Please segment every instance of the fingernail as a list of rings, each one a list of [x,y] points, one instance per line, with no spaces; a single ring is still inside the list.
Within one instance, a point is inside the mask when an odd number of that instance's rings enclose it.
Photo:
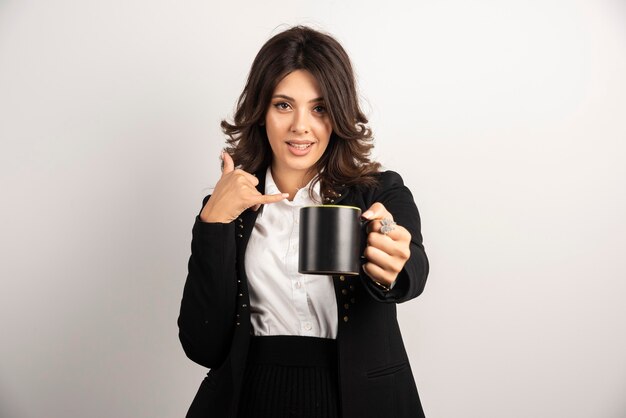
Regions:
[[[367,211],[362,214],[362,217],[369,219],[373,214],[371,210],[370,212],[369,210]]]
[[[289,197],[289,193],[282,193],[282,195],[284,198],[288,198]]]

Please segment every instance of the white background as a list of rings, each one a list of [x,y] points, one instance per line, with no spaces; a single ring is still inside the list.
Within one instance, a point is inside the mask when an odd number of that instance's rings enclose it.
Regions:
[[[0,255],[0,416],[9,418],[52,417],[183,417],[206,370],[186,358],[178,342],[176,324],[194,216],[219,175],[218,156],[223,140],[218,121],[231,115],[254,55],[269,37],[292,24],[308,24],[334,34],[350,53],[356,69],[365,108],[376,136],[376,158],[405,177],[421,212],[425,244],[432,266],[425,294],[399,308],[401,325],[428,418],[626,418],[626,144],[626,4],[620,0],[418,1],[287,1],[239,2],[127,0],[37,1],[0,0]]]

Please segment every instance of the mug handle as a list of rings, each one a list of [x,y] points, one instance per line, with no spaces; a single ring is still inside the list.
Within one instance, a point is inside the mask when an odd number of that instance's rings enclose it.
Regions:
[[[375,220],[376,219],[368,219],[360,218],[362,235],[363,234],[365,236],[364,241],[365,245],[363,246],[366,247],[367,245],[367,227],[371,222]],[[362,254],[364,253],[360,254],[360,263],[362,267],[367,261],[367,258]]]

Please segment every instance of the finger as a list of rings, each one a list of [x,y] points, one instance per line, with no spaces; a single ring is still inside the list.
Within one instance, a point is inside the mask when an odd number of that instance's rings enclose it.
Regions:
[[[378,282],[386,286],[390,286],[393,282],[397,276],[397,274],[391,274],[382,269],[378,266],[372,263],[367,263],[363,265],[364,271],[369,277]]]
[[[364,250],[364,255],[369,263],[376,265],[384,270],[393,270],[392,257],[383,251],[377,248],[369,246]]]
[[[395,241],[387,236],[377,233],[373,233],[368,235],[367,242],[368,247],[371,246],[383,251],[388,254],[395,257],[406,258],[410,257],[410,246],[409,241],[403,240],[399,241]]]
[[[259,184],[259,180],[256,176],[245,171],[240,169],[238,169],[234,170],[234,172],[240,175],[255,187]]]
[[[379,202],[376,202],[369,207],[362,215],[363,218],[371,220],[378,219],[389,218],[393,220],[393,216],[387,211],[383,204]]]
[[[385,236],[392,239],[394,241],[410,241],[411,235],[407,229],[397,224],[393,225],[393,229],[386,234],[381,234],[382,223],[377,220],[370,222],[367,226],[367,230],[368,236],[371,234],[377,234]]]
[[[289,195],[288,193],[283,193],[281,194],[265,195],[261,195],[255,196],[251,199],[253,203],[255,206],[259,205],[275,203],[283,200],[287,198]]]
[[[222,176],[231,172],[234,171],[234,162],[232,158],[228,152],[224,151],[222,151]]]
[[[376,232],[380,232],[381,229],[383,225],[380,219],[374,219],[368,223],[367,228],[368,233]],[[398,227],[395,224],[393,225],[394,229]]]
[[[385,252],[375,247],[369,246],[365,249],[364,254],[369,263],[373,264],[388,272],[396,273],[400,271],[404,264],[403,260],[392,256]]]

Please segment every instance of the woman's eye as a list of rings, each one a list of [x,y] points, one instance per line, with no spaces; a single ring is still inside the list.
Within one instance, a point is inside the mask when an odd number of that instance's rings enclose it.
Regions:
[[[326,112],[326,108],[320,104],[313,109],[315,113],[324,113]]]
[[[278,102],[280,103],[275,103],[274,106],[278,109],[282,110],[286,110],[289,109],[290,105],[288,103],[284,102]]]

